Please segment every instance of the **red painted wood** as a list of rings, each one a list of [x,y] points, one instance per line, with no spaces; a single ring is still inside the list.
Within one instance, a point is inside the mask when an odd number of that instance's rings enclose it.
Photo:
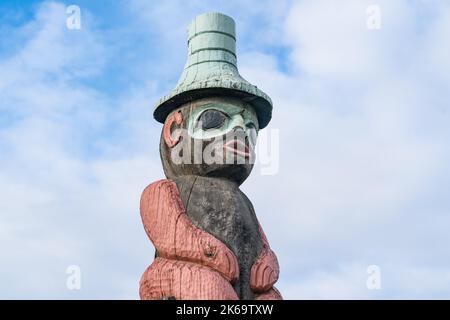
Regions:
[[[229,281],[233,282],[237,279],[239,272],[236,258],[230,249],[215,237],[193,225],[186,214],[175,182],[168,180],[160,180],[150,185],[145,189],[141,198],[141,215],[144,226],[148,236],[155,246],[160,256],[167,258],[179,260],[185,260],[202,264],[216,270]]]
[[[164,297],[174,297],[179,300],[238,300],[238,297],[231,284],[217,272],[208,267],[198,264],[185,261],[177,261],[157,257],[145,272],[142,277],[140,283],[140,295],[141,299],[160,299]]]
[[[260,224],[259,226],[259,230],[261,237],[263,241],[263,248],[260,254],[257,259],[253,265],[251,270],[250,283],[251,288],[255,292],[261,293],[269,290],[278,279],[279,275],[279,265],[275,253],[271,250],[267,239]]]
[[[183,118],[181,112],[177,111],[167,118],[164,124],[163,131],[163,135],[166,145],[171,148],[175,146],[180,140],[180,134],[178,134],[174,137],[172,137],[172,133],[171,131],[172,125],[174,122],[179,125],[183,123]]]
[[[271,288],[271,289],[265,292],[260,294],[255,297],[255,300],[281,300],[283,299],[279,291],[274,287]]]
[[[238,265],[235,255],[228,247],[212,235],[193,225],[186,213],[175,182],[168,180],[160,180],[149,185],[144,191],[141,198],[140,211],[145,230],[158,252],[158,256],[143,274],[140,284],[140,295],[142,299],[159,299],[170,296],[180,299],[238,299],[232,285],[237,279],[239,275]],[[272,286],[278,280],[279,270],[277,258],[271,249],[260,225],[259,229],[263,242],[263,250],[252,267],[250,283],[252,289],[256,294],[256,299],[281,299],[281,294]]]

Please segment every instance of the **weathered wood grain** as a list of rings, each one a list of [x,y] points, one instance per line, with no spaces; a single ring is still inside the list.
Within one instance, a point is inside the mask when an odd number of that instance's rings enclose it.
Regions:
[[[217,272],[208,267],[198,264],[185,261],[178,261],[166,259],[158,257],[154,261],[144,273],[140,282],[140,297],[145,300],[160,299],[170,297],[180,300],[237,300],[238,297],[231,284]]]
[[[143,274],[140,284],[140,295],[142,299],[160,299],[166,297],[174,297],[178,299],[240,299],[232,285],[239,277],[238,263],[235,254],[224,244],[212,235],[193,225],[186,213],[177,186],[173,180],[160,180],[149,185],[142,193],[140,211],[146,233],[155,246],[158,256]],[[278,280],[279,268],[277,258],[271,249],[261,226],[259,224],[259,233],[263,243],[263,248],[251,269],[250,284],[255,294],[255,299],[281,299],[281,294],[272,286]]]
[[[255,300],[282,300],[282,297],[279,291],[274,287],[272,287],[272,288],[265,292],[260,294],[255,297]]]
[[[234,282],[237,278],[239,273],[237,261],[233,253],[225,245],[210,234],[194,226],[186,215],[176,184],[172,181],[168,180],[160,180],[150,185],[145,189],[141,198],[141,215],[145,230],[150,239],[154,244],[159,255],[166,258],[194,262],[207,266],[219,272],[227,281]]]
[[[278,261],[274,252],[270,248],[269,244],[261,225],[259,225],[259,232],[263,241],[263,248],[260,254],[255,262],[252,267],[251,271],[250,284],[253,291],[259,293],[265,292],[271,289],[271,288],[278,279],[279,275],[279,266]]]

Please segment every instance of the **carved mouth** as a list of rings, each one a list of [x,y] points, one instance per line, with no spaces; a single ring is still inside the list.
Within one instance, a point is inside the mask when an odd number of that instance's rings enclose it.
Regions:
[[[235,139],[232,140],[228,142],[224,145],[224,149],[225,149],[233,153],[234,154],[245,157],[250,157],[250,154],[249,149],[246,145],[246,144],[239,140]]]

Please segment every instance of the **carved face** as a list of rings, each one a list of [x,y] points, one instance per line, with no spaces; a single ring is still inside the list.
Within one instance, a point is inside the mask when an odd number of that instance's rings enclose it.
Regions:
[[[193,110],[188,122],[188,132],[191,137],[195,139],[207,139],[225,135],[236,129],[243,130],[252,145],[255,146],[258,129],[258,122],[256,114],[250,106],[242,104],[235,104],[234,101],[199,101],[196,108]]]
[[[194,101],[184,105],[170,113],[165,122],[160,147],[162,162],[167,177],[172,178],[182,175],[194,175],[220,177],[230,179],[240,184],[247,178],[252,169],[255,156],[254,151],[259,127],[256,113],[250,105],[238,99],[232,98],[214,97]]]

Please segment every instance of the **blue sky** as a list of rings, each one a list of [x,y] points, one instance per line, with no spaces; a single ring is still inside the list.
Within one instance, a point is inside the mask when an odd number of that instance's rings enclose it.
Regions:
[[[266,130],[280,130],[279,169],[274,175],[263,175],[258,165],[242,187],[251,200],[282,267],[278,287],[286,299],[327,298],[450,298],[450,165],[450,4],[446,1],[329,1],[189,1],[83,1],[1,1],[0,6],[0,244],[0,298],[137,299],[139,278],[153,257],[153,247],[143,231],[138,210],[140,193],[147,184],[163,177],[158,150],[161,125],[152,119],[152,105],[175,86],[186,60],[186,27],[196,14],[215,10],[233,16],[237,25],[238,63],[241,75],[268,93],[274,102],[274,118]],[[70,30],[66,26],[66,6],[75,4],[81,8],[81,30]],[[66,268],[70,265],[80,265],[82,290],[68,290]],[[366,285],[369,265],[380,266],[382,289],[370,291]],[[367,6],[377,4],[381,13],[381,29],[367,29]]]

